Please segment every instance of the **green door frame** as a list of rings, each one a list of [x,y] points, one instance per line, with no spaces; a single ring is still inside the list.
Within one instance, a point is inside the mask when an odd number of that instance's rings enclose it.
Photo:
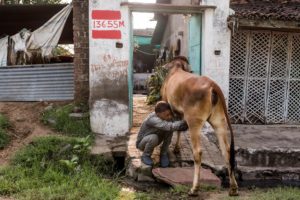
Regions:
[[[130,54],[128,70],[128,89],[129,95],[128,93],[129,99],[129,112],[130,128],[132,127],[133,123],[133,47],[134,49],[133,41],[134,43],[133,34],[133,19],[132,12],[129,13],[130,21],[129,19],[130,27],[130,42],[129,40],[130,45],[129,50],[130,50]]]
[[[202,39],[202,16],[199,14],[192,16],[189,22],[189,48],[188,58],[194,74],[202,75],[201,74],[201,64],[202,62],[201,57],[202,51],[201,53]]]

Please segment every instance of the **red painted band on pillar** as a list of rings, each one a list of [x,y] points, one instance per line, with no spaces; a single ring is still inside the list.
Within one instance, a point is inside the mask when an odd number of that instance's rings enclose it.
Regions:
[[[121,13],[120,11],[106,10],[93,10],[92,13],[92,19],[105,20],[117,20],[121,19]]]
[[[97,39],[97,38],[106,39],[121,39],[121,31],[119,30],[93,30],[92,33],[92,38]]]

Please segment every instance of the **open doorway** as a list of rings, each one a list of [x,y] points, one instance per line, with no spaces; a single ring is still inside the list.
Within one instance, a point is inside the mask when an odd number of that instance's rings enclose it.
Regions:
[[[133,48],[131,53],[132,59],[131,69],[129,69],[129,86],[132,86],[129,94],[131,120],[133,127],[137,124],[140,124],[142,121],[151,110],[147,104],[155,103],[155,99],[159,99],[159,88],[156,88],[154,94],[152,89],[153,85],[149,86],[149,80],[151,81],[157,70],[160,70],[161,66],[162,66],[177,56],[183,56],[187,57],[192,65],[192,71],[196,74],[201,74],[201,14],[198,13],[194,14],[169,13],[155,12],[157,11],[151,13],[145,12],[132,12],[132,38],[131,44]],[[148,111],[142,116],[139,114],[145,111],[136,110],[140,108]]]
[[[157,58],[160,45],[154,44],[152,40],[157,21],[154,18],[154,13],[147,13],[133,12],[132,15],[133,33],[132,31],[133,45],[133,53],[132,51],[133,58],[132,62],[133,72],[133,94],[142,94],[146,95],[148,90],[147,89],[147,81],[149,77],[152,73],[154,68],[156,58]]]

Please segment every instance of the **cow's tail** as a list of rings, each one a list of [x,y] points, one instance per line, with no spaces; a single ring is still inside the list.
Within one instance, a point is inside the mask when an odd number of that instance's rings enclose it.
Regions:
[[[213,92],[217,93],[217,95],[219,98],[221,102],[224,112],[226,119],[230,132],[231,139],[230,150],[230,158],[229,162],[231,170],[230,172],[233,173],[235,169],[236,163],[235,159],[234,138],[233,132],[229,117],[225,100],[223,93],[220,88],[217,84],[214,84],[213,87]]]

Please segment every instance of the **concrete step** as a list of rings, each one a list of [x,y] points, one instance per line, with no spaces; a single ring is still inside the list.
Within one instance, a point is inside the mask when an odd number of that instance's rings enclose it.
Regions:
[[[185,185],[192,186],[193,182],[194,172],[194,167],[179,167],[175,168],[156,168],[152,170],[153,175],[159,180],[173,186],[180,185]],[[221,188],[221,180],[214,174],[208,169],[201,168],[200,173],[200,183],[206,185],[213,186],[217,188]]]
[[[284,148],[280,147],[266,148],[243,148],[240,147],[236,148],[236,158],[238,165],[245,166],[267,167],[300,167],[300,148]]]
[[[238,175],[239,185],[244,186],[248,186],[267,187],[279,185],[298,186],[300,186],[300,167],[260,167],[242,166],[238,166]]]
[[[95,137],[95,141],[93,145],[92,144],[91,153],[93,155],[101,155],[108,158],[124,157],[125,160],[127,148],[127,138],[126,136],[115,138],[99,134],[98,133]]]
[[[268,167],[300,167],[300,136],[299,132],[300,128],[299,126],[285,126],[275,125],[271,126],[253,125],[233,125],[235,140],[236,159],[238,165],[245,166]],[[217,146],[219,145],[216,137],[212,128],[208,126],[204,131],[206,138],[208,138],[209,142],[208,146]]]
[[[111,138],[107,137],[108,136],[100,135],[100,134],[95,136],[95,141],[93,145],[92,144],[91,153],[93,155],[101,155],[108,158],[113,158],[112,151],[110,145],[109,145]]]

